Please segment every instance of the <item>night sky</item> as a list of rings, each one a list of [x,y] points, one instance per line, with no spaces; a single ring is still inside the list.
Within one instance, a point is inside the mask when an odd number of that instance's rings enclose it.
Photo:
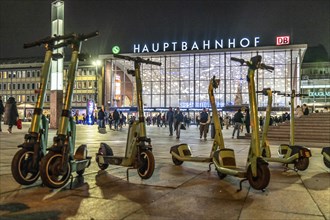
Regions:
[[[115,45],[119,45],[123,53],[131,53],[134,44],[149,44],[155,42],[194,41],[236,38],[261,36],[260,46],[275,46],[275,36],[286,35],[291,36],[291,44],[308,44],[309,48],[322,44],[330,55],[330,0],[254,0],[219,0],[215,1],[207,0],[65,0],[65,32],[87,33],[98,30],[101,35],[84,43],[82,51],[95,55],[111,53],[111,48]],[[0,58],[26,57],[33,56],[43,56],[42,48],[23,49],[23,44],[43,38],[51,34],[50,18],[51,14],[51,0],[0,0]]]

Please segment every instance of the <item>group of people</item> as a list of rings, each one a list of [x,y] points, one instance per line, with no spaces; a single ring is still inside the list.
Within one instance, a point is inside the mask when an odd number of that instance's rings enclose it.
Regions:
[[[2,132],[1,121],[3,116],[3,118],[4,124],[9,126],[8,127],[7,131],[10,133],[12,133],[12,129],[15,124],[16,126],[17,121],[19,118],[19,116],[15,99],[14,97],[10,97],[6,102],[4,107],[1,95],[0,98],[0,132]]]

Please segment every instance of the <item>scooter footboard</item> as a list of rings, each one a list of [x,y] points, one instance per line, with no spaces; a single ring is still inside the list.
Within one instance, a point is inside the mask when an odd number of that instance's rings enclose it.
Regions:
[[[214,157],[220,165],[220,166],[228,168],[236,168],[235,154],[233,149],[229,149],[227,148],[225,149],[221,149],[214,152]]]

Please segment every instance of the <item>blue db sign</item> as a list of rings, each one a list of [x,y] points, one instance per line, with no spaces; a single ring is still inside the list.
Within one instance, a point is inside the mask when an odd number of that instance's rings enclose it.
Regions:
[[[286,45],[290,44],[290,36],[278,36],[280,37],[276,37],[276,43],[277,47],[279,45]]]

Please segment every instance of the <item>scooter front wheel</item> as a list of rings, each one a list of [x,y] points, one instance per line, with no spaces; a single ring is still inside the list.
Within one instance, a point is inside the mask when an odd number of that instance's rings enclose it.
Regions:
[[[67,168],[65,171],[61,171],[62,167],[61,163],[63,155],[61,154],[50,151],[41,161],[40,170],[40,175],[43,182],[47,187],[52,188],[60,188],[64,186],[69,180],[71,172],[71,167],[69,161],[67,163]]]
[[[330,161],[329,161],[324,157],[323,156],[323,161],[326,167],[330,168]]]
[[[36,162],[36,166],[34,168],[33,165],[33,158],[34,152],[26,149],[22,148],[14,155],[11,166],[12,175],[17,182],[22,185],[30,185],[37,181],[39,177],[39,161]]]
[[[179,160],[172,155],[172,160],[174,164],[178,166],[183,164],[183,161]],[[179,154],[177,147],[176,149],[173,149],[173,151],[177,154]]]
[[[295,161],[294,166],[297,170],[302,171],[306,170],[308,168],[309,164],[309,158],[307,157],[301,157],[299,158]]]
[[[270,171],[268,166],[269,165],[264,163],[260,163],[258,164],[257,165],[257,175],[254,177],[252,173],[251,165],[248,166],[247,173],[247,178],[249,182],[249,183],[253,188],[257,190],[261,190],[265,189],[268,185],[270,180]]]
[[[139,165],[137,172],[138,170],[138,175],[143,179],[149,179],[152,175],[154,171],[155,163],[154,157],[151,151],[149,150],[147,150],[140,153],[140,167]]]

